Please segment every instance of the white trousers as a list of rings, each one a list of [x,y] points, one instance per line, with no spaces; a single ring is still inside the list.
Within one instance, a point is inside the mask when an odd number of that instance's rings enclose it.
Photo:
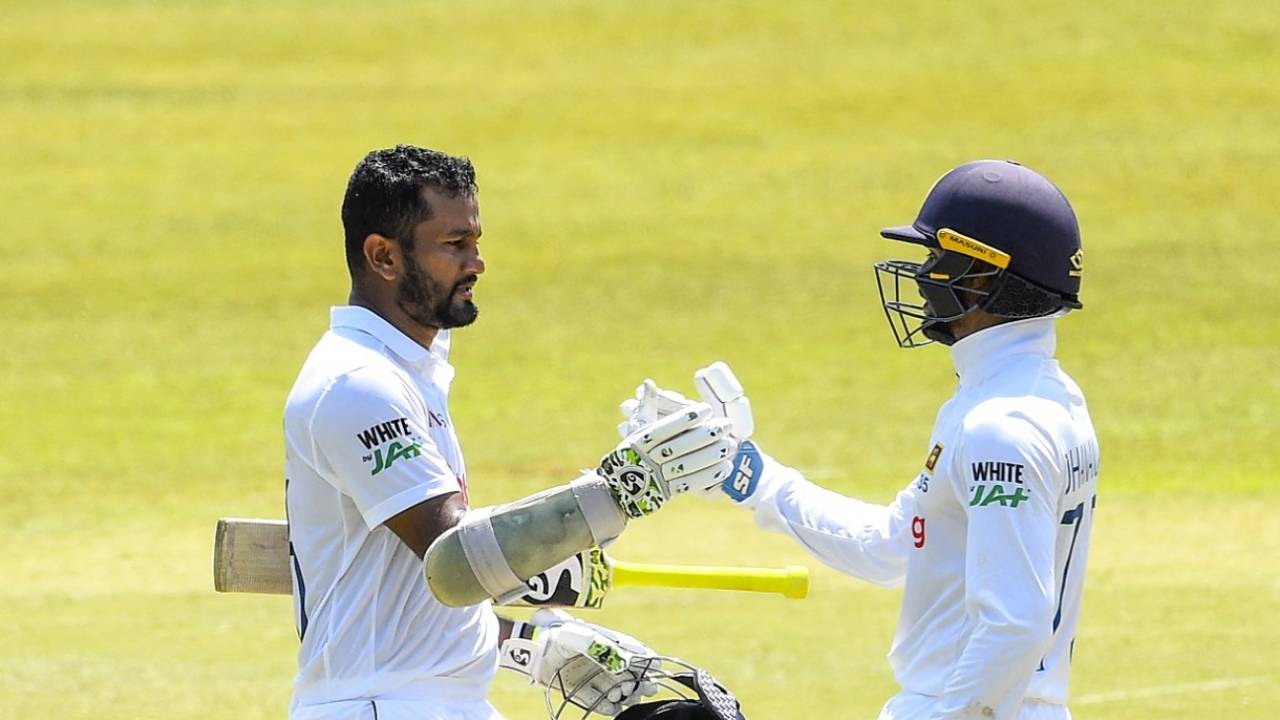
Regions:
[[[939,698],[905,691],[889,699],[880,712],[877,720],[930,720],[933,716]],[[1023,702],[1014,720],[1072,720],[1067,706],[1028,700]],[[975,718],[975,720],[985,720],[985,718]]]
[[[497,710],[486,701],[476,702],[450,702],[394,700],[358,700],[295,706],[290,711],[289,720],[504,720]]]

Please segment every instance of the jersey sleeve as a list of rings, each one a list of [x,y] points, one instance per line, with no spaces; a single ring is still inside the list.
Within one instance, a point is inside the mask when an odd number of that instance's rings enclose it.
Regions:
[[[1056,512],[1059,489],[1054,485],[1053,452],[1046,437],[1024,418],[1005,417],[966,419],[955,469],[959,495],[966,498],[967,528],[965,568],[965,612],[972,631],[947,684],[935,718],[983,716],[1014,717],[1039,662],[1051,644],[1054,603],[1054,553],[1057,524]]]
[[[887,587],[901,584],[905,576],[911,546],[910,519],[914,513],[915,501],[910,488],[899,493],[895,500],[887,506],[863,502],[820,487],[805,479],[800,472],[764,456],[759,500],[754,509],[756,524],[763,529],[788,534],[817,559],[840,572]]]
[[[316,456],[326,468],[327,479],[342,493],[350,498],[371,530],[405,509],[439,495],[460,490],[457,479],[427,431],[426,409],[421,400],[394,374],[372,368],[363,368],[339,377],[326,391],[317,404],[310,425]]]

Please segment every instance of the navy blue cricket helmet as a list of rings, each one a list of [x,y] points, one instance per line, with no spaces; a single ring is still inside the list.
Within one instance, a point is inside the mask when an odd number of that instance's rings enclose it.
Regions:
[[[900,347],[916,347],[935,341],[950,345],[956,340],[948,325],[977,308],[996,316],[1013,319],[1045,316],[1083,307],[1079,299],[1083,255],[1076,215],[1064,194],[1047,178],[1013,161],[981,160],[960,165],[936,181],[912,225],[885,228],[882,237],[921,245],[938,251],[923,263],[893,260],[876,263],[877,280],[885,312]],[[903,281],[923,298],[923,304],[903,301]],[[973,288],[969,279],[990,278],[981,288]]]

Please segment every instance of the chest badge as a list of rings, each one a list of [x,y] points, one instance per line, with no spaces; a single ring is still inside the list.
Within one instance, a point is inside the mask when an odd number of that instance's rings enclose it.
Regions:
[[[926,460],[924,466],[926,470],[932,473],[935,469],[937,463],[943,450],[943,447],[941,443],[936,443],[933,447]]]

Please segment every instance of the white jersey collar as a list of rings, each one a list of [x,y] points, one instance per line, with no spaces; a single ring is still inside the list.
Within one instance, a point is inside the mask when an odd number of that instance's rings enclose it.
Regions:
[[[380,316],[366,308],[357,306],[336,306],[331,308],[331,328],[347,327],[359,330],[373,336],[409,364],[423,368],[430,364],[439,363],[451,371],[452,367],[447,363],[450,344],[450,334],[448,330],[438,331],[430,348],[425,348],[396,328]]]
[[[1056,350],[1056,320],[1056,316],[1033,318],[1004,323],[981,330],[954,343],[950,348],[954,365],[962,386],[979,383],[997,372],[1006,361],[1015,356],[1029,354],[1052,358]]]

